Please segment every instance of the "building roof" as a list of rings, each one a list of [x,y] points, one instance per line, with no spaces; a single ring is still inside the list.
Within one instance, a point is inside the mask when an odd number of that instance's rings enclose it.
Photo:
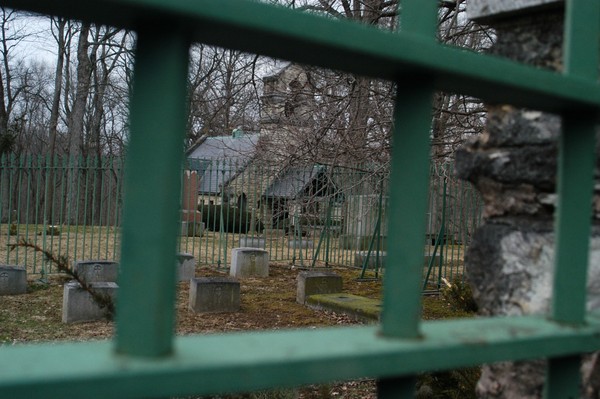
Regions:
[[[240,172],[245,169],[247,165],[255,155],[259,137],[258,133],[244,134],[236,137],[232,136],[206,137],[201,143],[197,145],[187,154],[189,167],[194,170],[198,171],[200,177],[199,193],[207,193],[215,194],[220,193],[225,186]]]
[[[308,187],[312,183],[317,179],[321,186],[323,182],[324,178],[323,174],[325,170],[325,167],[321,165],[313,165],[315,166],[297,167],[292,167],[288,168],[279,176],[272,183],[264,192],[264,196],[270,198],[283,198],[292,199],[303,193]],[[326,194],[318,189],[321,192],[312,193],[320,196]]]
[[[228,136],[208,137],[188,154],[188,158],[216,161],[216,160],[241,161],[248,161],[254,156],[259,137],[259,133],[251,133],[242,135],[238,137]]]

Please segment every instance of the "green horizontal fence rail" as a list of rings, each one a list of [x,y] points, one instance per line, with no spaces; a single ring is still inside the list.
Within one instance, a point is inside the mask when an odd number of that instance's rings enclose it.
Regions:
[[[291,263],[303,267],[347,266],[377,273],[385,267],[388,235],[389,173],[372,165],[340,166],[314,165],[280,168],[269,165],[247,165],[228,160],[212,161],[189,159],[182,171],[196,181],[194,199],[204,227],[182,224],[178,250],[193,255],[201,266],[229,268],[231,249],[242,246],[256,246],[268,250],[270,261]],[[65,255],[70,260],[120,260],[123,167],[121,158],[57,158],[0,156],[0,259],[3,263],[25,265],[30,273],[43,275],[56,272],[52,264],[45,264],[42,256],[32,249],[19,247],[9,251],[7,246],[23,239],[58,255]],[[481,200],[471,185],[455,178],[451,163],[431,166],[426,233],[424,237],[424,289],[439,289],[444,278],[450,281],[463,276],[463,258],[471,236],[481,219]]]
[[[137,30],[138,37],[131,119],[131,136],[123,191],[122,264],[116,332],[113,342],[20,345],[0,348],[0,362],[6,366],[0,374],[0,396],[9,398],[126,397],[159,397],[260,389],[365,377],[378,378],[379,398],[412,397],[416,373],[507,360],[550,358],[545,390],[547,399],[579,396],[579,354],[600,349],[600,314],[585,311],[585,282],[590,226],[594,138],[600,95],[597,79],[600,3],[594,1],[566,0],[564,73],[553,73],[441,45],[435,41],[436,1],[402,0],[402,32],[389,32],[244,0],[163,1],[155,0],[116,0],[76,1],[4,0],[2,5]],[[175,264],[178,202],[172,192],[179,192],[185,112],[186,48],[193,40],[396,81],[398,85],[388,216],[388,235],[396,244],[388,250],[381,325],[375,326],[181,337],[173,337],[175,272],[165,265]],[[560,113],[565,119],[560,145],[557,230],[557,259],[552,313],[548,315],[427,322],[420,321],[423,238],[426,233],[431,97],[434,89],[456,91],[491,101]]]

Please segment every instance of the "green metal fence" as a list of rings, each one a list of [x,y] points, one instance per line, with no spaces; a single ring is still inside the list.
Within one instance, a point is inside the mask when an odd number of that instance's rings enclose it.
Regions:
[[[0,396],[13,398],[126,397],[156,397],[252,390],[368,377],[377,378],[379,398],[413,397],[417,373],[509,360],[549,358],[545,398],[579,397],[580,393],[580,354],[600,349],[600,314],[586,311],[585,301],[597,113],[600,106],[600,88],[597,83],[600,22],[600,2],[584,0],[566,0],[564,73],[554,73],[440,45],[435,41],[437,1],[402,0],[401,32],[389,32],[251,1],[235,0],[170,1],[146,0],[111,0],[79,1],[3,0],[3,5],[133,29],[138,33],[133,95],[131,103],[131,132],[124,186],[120,290],[114,341],[0,347],[0,361],[6,366],[0,374]],[[186,72],[190,40],[239,49],[398,82],[388,215],[388,236],[397,240],[388,250],[380,324],[373,326],[174,337],[175,274],[172,268],[176,250],[178,199],[171,193],[179,191],[185,121]],[[506,103],[560,114],[563,118],[558,179],[557,250],[552,309],[547,315],[481,318],[444,321],[420,321],[422,269],[429,173],[429,140],[432,94],[435,89],[455,91],[496,103]]]
[[[53,273],[53,269],[37,251],[19,247],[9,251],[8,245],[24,240],[32,243],[44,250],[49,250],[58,255],[67,256],[71,261],[81,259],[117,259],[120,251],[120,225],[122,194],[122,161],[118,158],[53,158],[26,156],[21,157],[3,156],[0,160],[0,259],[3,263],[25,265],[30,273],[37,274]]]
[[[207,161],[190,160],[186,169],[190,178],[195,180],[193,204],[199,209],[204,229],[194,229],[182,222],[179,250],[194,255],[199,264],[227,268],[232,247],[257,246],[267,250],[271,261],[284,261],[305,267],[318,267],[338,265],[378,271],[384,266],[388,241],[387,209],[389,205],[389,175],[384,168],[372,165],[340,166],[314,165],[290,167],[283,169],[266,165],[242,165],[229,160]],[[0,157],[0,258],[4,263],[25,265],[32,274],[53,273],[53,269],[37,252],[29,248],[8,249],[8,245],[23,239],[72,260],[89,259],[119,260],[123,169],[121,158],[82,158],[8,157]],[[479,224],[481,213],[480,198],[470,185],[454,178],[452,164],[431,167],[427,228],[423,241],[425,288],[438,288],[442,277],[450,279],[462,275],[464,253],[473,231]]]

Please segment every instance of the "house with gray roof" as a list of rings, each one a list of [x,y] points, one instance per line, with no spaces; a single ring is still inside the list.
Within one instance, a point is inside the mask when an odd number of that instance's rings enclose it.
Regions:
[[[245,169],[255,156],[260,133],[245,133],[237,129],[230,136],[204,137],[197,141],[186,153],[189,169],[197,171],[200,179],[199,186],[199,195],[214,196],[222,195],[224,191],[235,177]]]

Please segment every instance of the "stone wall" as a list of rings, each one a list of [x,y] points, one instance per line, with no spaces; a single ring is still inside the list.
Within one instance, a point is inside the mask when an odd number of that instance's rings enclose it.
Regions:
[[[485,133],[457,153],[456,168],[459,176],[472,182],[484,197],[486,222],[476,233],[465,259],[467,273],[476,299],[484,315],[518,315],[548,312],[550,307],[554,253],[553,217],[556,203],[555,189],[557,156],[557,140],[560,129],[560,117],[531,110],[517,109],[509,105],[487,104],[488,116]],[[545,8],[536,10],[528,5],[528,12],[507,18],[501,14],[496,20],[488,12],[484,20],[496,29],[497,41],[490,52],[527,64],[557,70],[561,70],[562,42],[562,9],[548,9],[545,1],[541,1]],[[509,362],[485,366],[476,391],[480,398],[542,398],[545,365],[543,361],[513,363]],[[600,230],[598,226],[599,202],[596,195],[588,290],[588,308],[600,308]],[[584,367],[584,397],[597,398],[599,394],[598,385],[598,355],[588,357]]]

